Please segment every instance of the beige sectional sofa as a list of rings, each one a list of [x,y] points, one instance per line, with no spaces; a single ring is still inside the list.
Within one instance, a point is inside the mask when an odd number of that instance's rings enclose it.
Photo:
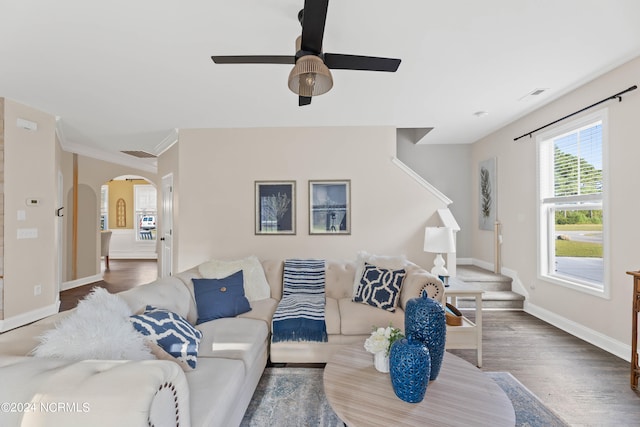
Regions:
[[[351,300],[358,262],[326,261],[325,282],[326,305],[325,314],[328,342],[270,342],[271,319],[282,296],[283,261],[265,260],[261,264],[268,287],[268,297],[250,301],[251,310],[238,316],[213,320],[195,326],[202,332],[195,370],[185,371],[176,363],[164,360],[75,360],[34,357],[29,354],[39,343],[38,337],[74,312],[65,312],[0,335],[0,402],[10,402],[14,406],[0,410],[0,426],[36,425],[59,426],[111,426],[115,425],[140,426],[228,426],[239,425],[269,358],[275,363],[325,362],[343,346],[364,342],[374,326],[385,326],[390,323],[404,329],[404,306],[409,299],[418,296],[424,288],[430,296],[441,301],[445,291],[439,280],[415,264],[404,262],[406,272],[397,308],[394,313]],[[135,313],[148,305],[166,308],[195,324],[198,316],[192,279],[202,277],[202,269],[197,267],[172,277],[160,279],[118,294]]]

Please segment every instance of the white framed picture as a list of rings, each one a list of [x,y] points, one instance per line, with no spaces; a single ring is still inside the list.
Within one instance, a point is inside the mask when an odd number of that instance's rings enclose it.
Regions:
[[[497,190],[496,167],[496,157],[479,162],[479,228],[482,230],[494,230],[497,208]]]
[[[350,190],[350,180],[328,180],[324,181],[316,180],[309,180],[309,234],[316,235],[320,234],[331,235],[347,235],[351,233]]]

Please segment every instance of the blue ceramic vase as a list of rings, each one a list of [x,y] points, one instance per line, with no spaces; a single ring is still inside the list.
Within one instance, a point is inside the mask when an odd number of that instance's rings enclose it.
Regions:
[[[405,310],[405,332],[407,337],[424,343],[429,350],[431,366],[430,376],[429,380],[435,380],[440,371],[445,350],[446,332],[446,322],[445,311],[443,307],[439,302],[427,297],[426,291],[422,291],[421,297],[411,299],[407,302]]]
[[[395,394],[402,400],[409,403],[418,403],[423,400],[428,386],[430,369],[430,361],[429,352],[426,346],[422,342],[404,338],[400,340],[395,341],[391,348],[389,360],[390,370],[390,377]]]

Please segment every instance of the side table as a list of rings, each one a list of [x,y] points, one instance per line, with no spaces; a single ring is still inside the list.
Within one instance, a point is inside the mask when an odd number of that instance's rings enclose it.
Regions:
[[[449,298],[452,305],[457,306],[457,297],[467,297],[472,296],[475,300],[475,323],[470,321],[467,317],[463,316],[462,325],[458,326],[453,326],[447,325],[446,348],[451,349],[476,349],[477,353],[477,366],[482,368],[482,295],[484,291],[480,288],[474,285],[468,284],[456,278],[449,278],[448,282],[449,286],[445,288],[445,301]]]

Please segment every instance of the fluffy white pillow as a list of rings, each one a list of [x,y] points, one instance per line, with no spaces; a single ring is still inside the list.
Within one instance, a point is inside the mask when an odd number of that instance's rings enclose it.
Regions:
[[[57,324],[55,328],[48,331],[39,337],[41,343],[31,352],[35,357],[58,358],[76,360],[94,359],[109,360],[137,360],[156,359],[145,342],[145,337],[135,330],[129,319],[132,314],[130,307],[118,296],[110,293],[104,288],[96,287],[86,298],[80,301],[76,310]]]
[[[353,287],[353,298],[357,295],[358,288],[365,268],[365,262],[380,268],[394,270],[399,270],[406,266],[408,263],[407,259],[405,255],[391,256],[387,256],[370,254],[365,251],[359,251],[357,254],[355,275]]]
[[[265,299],[270,297],[271,293],[270,287],[267,281],[262,265],[256,256],[250,256],[244,259],[229,261],[215,260],[211,260],[198,266],[198,269],[203,278],[216,279],[221,279],[227,277],[236,272],[242,270],[243,272],[245,297],[250,301],[255,301]]]

